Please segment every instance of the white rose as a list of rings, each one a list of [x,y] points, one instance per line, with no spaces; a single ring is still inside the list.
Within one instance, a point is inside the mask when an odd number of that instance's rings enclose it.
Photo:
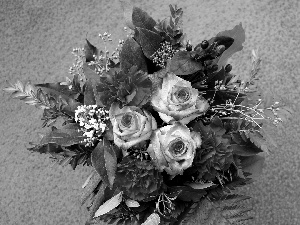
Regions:
[[[192,88],[191,83],[185,80],[180,78],[173,73],[167,73],[164,77],[162,82],[161,89],[159,86],[153,95],[151,101],[152,105],[156,111],[158,111],[161,119],[167,123],[172,123],[177,121],[183,124],[187,124],[188,123],[197,117],[203,114],[209,107],[208,102],[201,96],[199,94],[197,89]]]
[[[153,130],[157,129],[157,124],[153,116],[148,112],[137,107],[133,106],[126,106],[120,109],[118,103],[112,103],[109,114],[113,129],[114,143],[119,147],[126,150],[136,144],[140,143],[141,141],[148,140],[151,135]]]
[[[195,154],[195,149],[201,146],[201,137],[199,133],[195,132],[190,132],[189,128],[179,123],[176,123],[172,125],[168,125],[154,131],[151,137],[151,141],[147,150],[153,161],[157,167],[160,171],[165,170],[168,174],[173,175],[182,174],[184,170],[188,168],[192,165]]]

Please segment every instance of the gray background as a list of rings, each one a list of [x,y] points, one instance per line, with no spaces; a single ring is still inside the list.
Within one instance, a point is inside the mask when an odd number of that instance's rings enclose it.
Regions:
[[[299,98],[300,90],[299,67],[300,60],[299,13],[299,0],[255,1],[245,0],[229,0],[215,1],[211,0],[173,1],[148,0],[134,2],[156,19],[162,19],[170,15],[168,5],[176,2],[184,11],[184,30],[193,43],[197,43],[214,35],[223,30],[232,28],[241,21],[246,31],[246,43],[243,51],[236,54],[231,61],[234,73],[247,73],[249,69],[249,57],[252,49],[257,47],[263,60],[261,73],[263,77],[262,81],[266,86],[279,99],[292,107],[295,111],[294,118],[286,122],[283,129],[271,130],[279,146],[267,158],[263,174],[257,182],[243,190],[254,197],[256,202],[255,213],[256,220],[251,224],[264,225],[300,225],[300,185],[299,166],[300,158],[299,147],[300,119],[298,115],[300,109]],[[107,47],[112,50],[117,45],[119,37],[125,39],[126,35],[122,28],[124,24],[120,4],[115,0],[89,0],[85,1],[71,0],[0,0],[0,89],[5,88],[5,79],[14,82],[17,78],[24,82],[30,80],[35,83],[64,81],[73,62],[71,51],[73,47],[83,47],[86,36],[91,42],[101,48],[102,43],[98,37],[98,33],[110,32],[114,41]],[[40,128],[42,111],[27,105],[18,100],[11,100],[8,94],[1,91],[0,141],[1,145],[0,170],[0,225],[55,225],[84,224],[86,217],[84,208],[80,208],[78,202],[81,187],[92,168],[80,167],[74,172],[70,167],[49,167],[52,163],[48,156],[30,152],[25,149],[29,141],[38,141],[37,132],[46,131]]]

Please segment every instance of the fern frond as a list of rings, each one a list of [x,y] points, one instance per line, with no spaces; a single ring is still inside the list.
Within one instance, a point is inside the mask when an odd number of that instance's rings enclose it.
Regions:
[[[15,99],[19,99],[23,101],[27,104],[30,105],[34,105],[37,107],[41,109],[47,109],[51,108],[51,104],[50,104],[48,96],[38,90],[36,95],[35,93],[35,89],[33,85],[32,86],[30,82],[28,82],[24,85],[19,80],[14,84],[8,84],[11,86],[3,89],[4,91],[12,93],[11,97]]]
[[[245,204],[250,202],[246,201],[251,197],[241,195],[231,194],[229,195],[225,195],[221,197],[216,198],[210,197],[212,198],[203,198],[200,202],[191,204],[182,217],[185,217],[181,220],[181,224],[186,224],[189,220],[189,218],[196,216],[198,220],[199,224],[214,225],[242,225],[245,221],[253,219],[253,217],[249,216],[251,209],[247,204],[246,208]]]

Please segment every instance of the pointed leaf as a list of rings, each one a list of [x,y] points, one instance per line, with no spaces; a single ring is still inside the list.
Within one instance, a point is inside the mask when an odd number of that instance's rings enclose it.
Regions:
[[[94,191],[101,181],[101,177],[99,175],[96,171],[93,171],[90,178],[88,182],[84,188],[81,195],[80,199],[81,205],[83,205],[89,197]]]
[[[103,138],[104,139],[100,142],[99,142],[95,149],[93,151],[91,156],[92,164],[103,180],[108,186],[112,187],[114,182],[117,166],[117,160],[116,153],[114,148],[110,143],[109,141]]]
[[[160,223],[160,216],[156,213],[152,213],[147,219],[144,223],[140,224],[143,225],[159,225]]]
[[[228,59],[235,53],[242,50],[243,48],[242,44],[245,42],[245,31],[242,26],[242,23],[239,23],[241,24],[235,26],[232,30],[228,30],[218,33],[217,36],[221,36],[230,37],[234,39],[234,41],[232,45],[227,49],[224,51],[220,58],[218,62],[218,65],[219,69],[220,69],[227,64]]]
[[[99,189],[97,193],[94,197],[92,205],[89,209],[90,218],[91,220],[94,216],[96,212],[103,203],[105,199],[105,190],[107,186],[103,183],[101,183]]]
[[[122,201],[122,197],[123,193],[122,190],[120,193],[114,196],[103,204],[99,208],[96,212],[94,217],[98,217],[107,213],[113,209],[119,206],[119,205]]]
[[[94,46],[86,39],[86,43],[87,42],[84,47],[85,53],[86,62],[95,61],[94,55],[97,55],[98,53],[98,49]]]
[[[133,38],[129,37],[124,43],[120,54],[121,70],[127,72],[132,66],[136,66],[137,68],[137,70],[141,70],[147,72],[147,66],[145,57],[142,50],[140,46]]]
[[[135,31],[135,38],[140,45],[145,56],[149,59],[151,59],[151,56],[159,49],[162,39],[160,35],[154,32],[143,28],[137,27]]]
[[[198,71],[203,69],[201,63],[197,62],[191,58],[191,52],[185,51],[180,51],[176,53],[175,54],[171,60],[170,63],[169,67],[169,71],[174,73],[177,75],[189,75],[194,73]]]
[[[137,7],[133,7],[132,18],[132,22],[135,27],[137,27],[149,30],[150,31],[154,31],[154,26],[156,25],[156,21],[150,16],[149,17],[148,13]]]
[[[104,106],[101,102],[100,97],[102,97],[98,94],[97,93],[96,87],[100,82],[100,77],[94,70],[90,69],[88,65],[85,63],[83,66],[83,71],[87,80],[86,83],[87,86],[86,87],[85,94],[87,94],[87,98],[86,96],[85,99],[86,103],[91,104],[95,102],[98,105],[102,107]]]
[[[91,79],[88,79],[86,83],[85,83],[84,100],[84,105],[94,105],[96,104],[96,100],[94,91],[93,84],[92,85]]]

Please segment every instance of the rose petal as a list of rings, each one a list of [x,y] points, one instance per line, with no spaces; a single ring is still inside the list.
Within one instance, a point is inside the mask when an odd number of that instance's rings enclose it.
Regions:
[[[173,120],[174,120],[174,118],[165,114],[161,112],[158,112],[160,117],[164,122],[169,123]]]

